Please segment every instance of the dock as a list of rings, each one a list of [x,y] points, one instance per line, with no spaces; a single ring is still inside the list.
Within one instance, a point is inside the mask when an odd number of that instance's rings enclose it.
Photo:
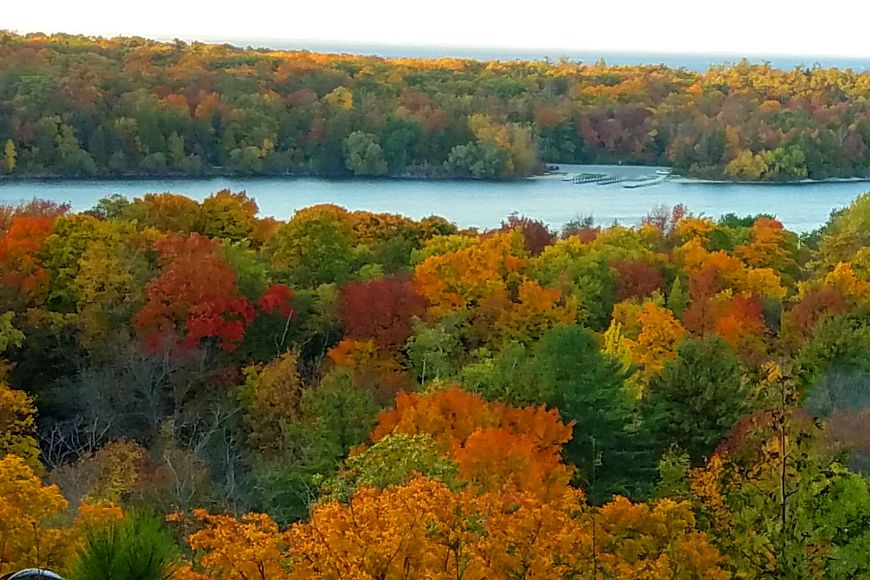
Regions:
[[[580,184],[598,182],[609,177],[609,176],[605,174],[595,173],[583,173],[572,176],[571,179],[572,183],[576,184]]]
[[[660,184],[671,177],[670,171],[659,170],[653,175],[642,175],[638,177],[629,178],[624,175],[618,175],[603,173],[578,173],[565,175],[562,180],[567,182],[569,181],[574,184],[589,184],[606,185],[620,183],[626,188],[634,188],[650,186]]]

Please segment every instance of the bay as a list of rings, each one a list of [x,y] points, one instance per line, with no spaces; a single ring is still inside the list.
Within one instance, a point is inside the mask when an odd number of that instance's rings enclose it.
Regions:
[[[618,183],[607,185],[573,184],[557,174],[528,179],[502,182],[393,179],[358,179],[338,180],[314,178],[215,178],[191,179],[0,181],[0,205],[38,198],[70,203],[75,211],[88,210],[102,197],[117,193],[131,199],[149,192],[173,192],[199,200],[220,189],[244,190],[258,202],[262,215],[288,220],[297,209],[320,203],[334,203],[352,210],[398,213],[417,219],[431,215],[440,215],[463,227],[493,228],[512,212],[539,219],[556,228],[577,217],[592,216],[598,224],[608,225],[614,222],[635,226],[652,208],[683,203],[690,212],[717,218],[729,212],[741,216],[760,213],[773,214],[793,231],[808,232],[824,224],[833,210],[847,205],[863,192],[870,191],[870,183],[856,181],[796,184],[721,184],[669,181],[653,186],[629,189]],[[572,172],[602,172],[630,179],[654,173],[656,167],[562,166],[562,170]]]

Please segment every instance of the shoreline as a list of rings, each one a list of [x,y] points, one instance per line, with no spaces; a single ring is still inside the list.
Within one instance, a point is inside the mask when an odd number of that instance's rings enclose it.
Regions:
[[[770,181],[766,180],[742,180],[714,179],[684,176],[676,173],[671,173],[666,178],[665,182],[683,185],[697,184],[702,185],[753,185],[788,186],[822,184],[855,183],[870,182],[870,176],[840,177],[831,177],[823,179],[811,179],[807,178],[798,180]],[[596,169],[613,168],[618,174],[620,170],[628,169],[637,170],[665,169],[671,171],[672,167],[667,166],[645,165],[587,164],[583,165],[565,164],[547,164],[569,167],[574,170],[586,168]],[[554,178],[571,175],[572,171],[560,170],[534,176],[526,179]]]
[[[305,173],[271,174],[245,174],[220,172],[200,174],[133,174],[86,176],[65,176],[53,174],[20,176],[16,175],[0,175],[0,185],[7,183],[95,182],[148,181],[160,180],[177,181],[251,179],[277,180],[286,179],[314,179],[339,182],[360,181],[424,181],[447,182],[492,183],[516,183],[545,179],[558,179],[571,173],[558,170],[523,177],[485,178],[444,176],[402,175],[367,176],[326,176]],[[783,186],[870,182],[870,177],[834,177],[822,179],[807,179],[787,181],[753,181],[697,178],[673,175],[666,178],[667,182],[683,185],[728,185]],[[662,166],[590,164],[586,165],[562,164],[573,168],[592,167],[610,167],[621,170],[636,169],[669,168]]]
[[[520,182],[546,176],[548,174],[533,175],[525,177],[488,178],[438,176],[398,175],[368,176],[326,176],[315,174],[272,174],[207,173],[203,174],[153,174],[147,175],[139,174],[84,176],[41,175],[35,176],[0,175],[0,183],[57,182],[70,181],[79,182],[148,181],[161,180],[178,181],[252,179],[313,179],[344,182],[361,180],[370,181],[443,181],[503,183]]]
[[[787,181],[765,181],[761,180],[757,181],[735,180],[717,180],[686,177],[675,177],[668,180],[669,182],[684,185],[698,184],[707,185],[749,185],[788,186],[822,184],[853,183],[870,182],[870,177],[852,177],[817,179],[807,179]]]

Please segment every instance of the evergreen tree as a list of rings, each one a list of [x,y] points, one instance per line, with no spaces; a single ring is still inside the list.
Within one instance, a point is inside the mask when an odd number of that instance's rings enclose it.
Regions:
[[[624,374],[619,362],[601,353],[590,331],[576,326],[559,326],[546,333],[533,350],[533,355],[524,366],[519,379],[534,385],[540,402],[559,409],[563,422],[574,421],[574,436],[565,449],[566,459],[577,466],[579,482],[594,502],[606,501],[615,493],[639,497],[647,492],[654,467],[637,431],[634,405],[624,385]]]
[[[688,453],[694,465],[701,464],[729,432],[747,409],[748,390],[743,380],[741,363],[724,340],[715,335],[703,340],[687,340],[679,347],[677,359],[666,363],[661,373],[653,377],[643,404],[647,426],[659,451],[664,451],[672,445],[677,445]]]

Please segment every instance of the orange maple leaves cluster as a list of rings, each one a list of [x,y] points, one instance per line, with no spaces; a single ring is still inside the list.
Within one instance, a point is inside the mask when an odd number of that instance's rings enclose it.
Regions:
[[[439,449],[459,465],[460,487],[418,474],[407,485],[360,489],[346,502],[330,501],[313,506],[309,519],[281,531],[269,517],[252,513],[239,519],[198,511],[193,514],[200,528],[189,536],[189,543],[199,556],[179,576],[190,580],[218,576],[232,578],[303,578],[400,577],[459,578],[524,577],[546,578],[596,574],[606,577],[672,578],[677,577],[727,578],[723,558],[696,527],[690,505],[665,499],[652,506],[618,498],[599,509],[587,507],[583,492],[568,485],[570,470],[560,461],[561,446],[571,437],[571,426],[560,423],[557,412],[540,408],[512,408],[451,387],[425,395],[400,394],[395,410],[383,412],[370,438],[375,442],[393,433],[430,435]]]
[[[483,489],[493,490],[505,485],[511,485],[526,492],[546,496],[568,484],[572,472],[561,460],[561,448],[572,437],[572,426],[562,424],[556,410],[540,408],[517,409],[500,403],[489,403],[477,396],[453,386],[425,397],[403,393],[397,396],[395,409],[382,414],[370,438],[375,443],[391,433],[400,433],[408,435],[427,434],[432,436],[438,448],[458,464],[460,478]]]

